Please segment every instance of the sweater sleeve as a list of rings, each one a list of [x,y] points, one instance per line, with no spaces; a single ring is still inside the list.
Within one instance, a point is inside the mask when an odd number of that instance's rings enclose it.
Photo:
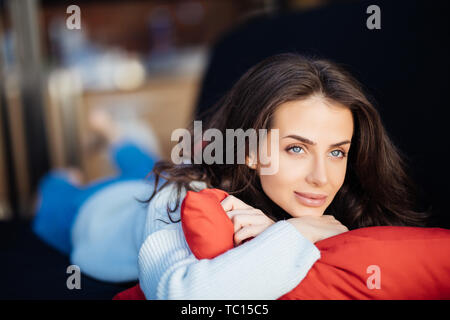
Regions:
[[[139,252],[139,277],[140,285],[147,299],[218,299],[238,300],[257,299],[276,299],[288,292],[298,285],[306,275],[311,267],[320,257],[320,251],[288,222],[281,221],[274,224],[252,240],[232,249],[213,259],[196,259],[188,247],[180,222],[169,225],[147,236]]]

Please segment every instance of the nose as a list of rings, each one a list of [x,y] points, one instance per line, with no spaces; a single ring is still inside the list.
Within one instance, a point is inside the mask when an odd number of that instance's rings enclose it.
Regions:
[[[313,160],[311,164],[311,168],[306,178],[307,183],[318,187],[325,185],[328,181],[326,169],[324,160],[317,157],[317,158]]]

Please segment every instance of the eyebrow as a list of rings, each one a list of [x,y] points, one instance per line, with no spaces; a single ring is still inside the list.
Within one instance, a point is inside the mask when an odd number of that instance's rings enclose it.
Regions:
[[[306,144],[312,145],[316,145],[316,143],[304,137],[296,135],[289,135],[284,137],[281,139],[288,138],[292,138],[300,141]],[[330,147],[337,147],[342,145],[351,143],[351,141],[350,140],[347,140],[333,144],[330,145]]]

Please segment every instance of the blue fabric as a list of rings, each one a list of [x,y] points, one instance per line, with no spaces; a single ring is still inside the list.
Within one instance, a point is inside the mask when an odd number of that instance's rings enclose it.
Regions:
[[[110,155],[111,159],[118,171],[118,176],[103,179],[81,187],[72,184],[64,170],[51,171],[41,179],[38,189],[39,204],[36,213],[32,226],[33,231],[44,241],[59,251],[69,255],[72,249],[71,240],[71,230],[80,208],[93,194],[109,186],[118,182],[130,180],[144,179],[151,171],[155,163],[159,160],[155,155],[147,153],[132,142],[130,141],[124,141],[113,146],[110,151]]]
[[[32,226],[34,233],[47,243],[59,251],[67,254],[71,251],[70,240],[70,227],[77,211],[77,207],[76,199],[82,191],[82,190],[71,184],[64,172],[58,171],[53,171],[48,174],[41,180],[38,193],[40,203],[37,210]]]
[[[147,199],[154,189],[154,184],[141,180],[122,181],[112,184],[91,196],[80,208],[71,230],[72,250],[70,256],[71,263],[79,266],[83,273],[99,280],[114,282],[124,282],[137,280],[138,276],[137,258],[142,239],[148,208],[148,204],[137,201]]]

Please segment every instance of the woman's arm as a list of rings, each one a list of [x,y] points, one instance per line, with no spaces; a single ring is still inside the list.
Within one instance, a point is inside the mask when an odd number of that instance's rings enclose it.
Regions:
[[[139,277],[140,285],[147,299],[276,299],[288,292],[298,285],[312,266],[320,257],[320,251],[308,240],[300,234],[293,225],[285,221],[281,221],[274,224],[253,239],[213,259],[205,259],[199,260],[193,255],[188,246],[180,223],[172,224],[149,235],[144,242],[139,252]]]

